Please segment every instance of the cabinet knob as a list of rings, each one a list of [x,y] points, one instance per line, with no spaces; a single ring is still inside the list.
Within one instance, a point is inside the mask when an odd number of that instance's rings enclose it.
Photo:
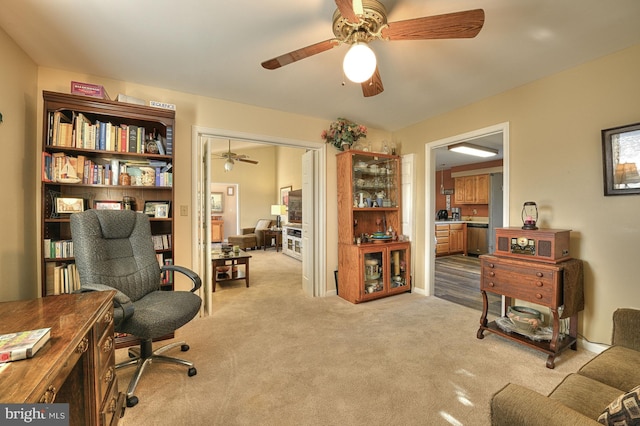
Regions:
[[[536,286],[541,287],[543,287],[543,282],[539,281],[537,281],[536,284]]]
[[[488,275],[492,277],[496,276],[495,275],[495,272],[491,271]]]
[[[540,278],[543,277],[543,273],[539,272],[538,273],[537,271],[536,276]]]
[[[538,299],[542,299],[544,297],[540,294],[538,293],[534,296]]]
[[[491,268],[494,268],[496,266],[492,263],[490,263],[487,265]]]
[[[490,287],[495,287],[495,284],[493,282],[489,282],[488,285]]]

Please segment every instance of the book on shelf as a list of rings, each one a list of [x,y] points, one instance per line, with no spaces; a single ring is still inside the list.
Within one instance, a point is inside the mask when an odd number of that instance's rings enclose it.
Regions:
[[[37,352],[50,338],[50,332],[51,328],[43,328],[39,329],[0,335],[0,362],[16,361],[33,357]]]
[[[46,262],[45,279],[45,288],[47,296],[69,293],[79,290],[81,286],[79,276],[76,265],[74,263],[64,264],[57,264],[54,262]]]

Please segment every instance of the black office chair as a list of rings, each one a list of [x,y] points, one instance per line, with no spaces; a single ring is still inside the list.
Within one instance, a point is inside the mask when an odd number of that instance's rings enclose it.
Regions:
[[[146,215],[132,211],[89,210],[71,215],[71,227],[75,259],[83,291],[117,290],[114,312],[114,326],[116,331],[133,335],[141,340],[140,348],[129,348],[129,355],[132,359],[116,365],[117,369],[127,366],[137,365],[136,371],[129,384],[127,392],[127,406],[132,407],[138,403],[138,398],[133,393],[146,366],[154,361],[180,364],[188,367],[188,375],[193,377],[197,372],[192,362],[160,355],[170,349],[180,346],[183,352],[190,348],[185,342],[175,342],[152,351],[152,339],[161,337],[173,332],[194,318],[200,310],[201,298],[194,292],[202,286],[199,276],[187,268],[171,265],[160,267],[152,241],[149,219]],[[183,273],[193,281],[192,291],[161,291],[161,273],[168,270]]]

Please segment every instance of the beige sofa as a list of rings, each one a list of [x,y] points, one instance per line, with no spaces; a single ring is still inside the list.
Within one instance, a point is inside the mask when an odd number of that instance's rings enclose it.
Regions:
[[[510,383],[494,395],[491,402],[491,425],[513,426],[544,425],[601,425],[598,419],[602,414],[601,423],[610,424],[635,412],[640,417],[640,407],[638,403],[640,387],[640,309],[617,309],[613,316],[613,324],[612,346],[587,363],[576,373],[569,374],[547,397],[522,386]],[[603,415],[606,409],[608,414]]]

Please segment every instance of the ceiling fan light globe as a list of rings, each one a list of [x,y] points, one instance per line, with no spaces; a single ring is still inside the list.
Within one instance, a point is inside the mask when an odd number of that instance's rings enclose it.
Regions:
[[[374,52],[365,43],[354,43],[345,56],[343,62],[343,70],[348,79],[355,83],[361,83],[371,78],[376,68],[376,57]]]
[[[224,168],[225,172],[228,172],[232,170],[233,168],[234,163],[233,160],[229,159],[227,159],[224,164]]]

